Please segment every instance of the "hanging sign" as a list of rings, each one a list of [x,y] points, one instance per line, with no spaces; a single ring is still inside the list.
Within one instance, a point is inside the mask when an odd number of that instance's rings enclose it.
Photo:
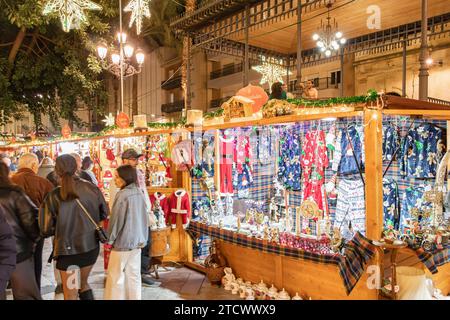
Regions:
[[[254,86],[250,84],[250,85],[247,86],[239,90],[236,95],[245,97],[250,99],[253,100],[253,112],[255,113],[260,111],[263,105],[265,105],[269,99],[269,97],[263,88],[258,86]]]
[[[119,128],[124,129],[129,127],[130,125],[130,120],[127,114],[123,112],[122,112],[118,114],[116,118],[116,124]]]
[[[62,129],[61,132],[63,138],[70,138],[71,134],[71,129],[69,125],[67,124],[65,124]]]

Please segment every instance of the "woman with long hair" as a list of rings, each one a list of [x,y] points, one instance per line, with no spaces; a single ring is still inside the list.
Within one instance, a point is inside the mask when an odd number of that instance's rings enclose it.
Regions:
[[[40,236],[39,227],[36,219],[38,211],[36,206],[19,186],[13,184],[9,177],[10,172],[9,168],[4,162],[0,161],[0,205],[3,209],[4,216],[9,225],[12,230],[15,241],[16,251],[16,265],[14,270],[11,275],[10,281],[14,299],[17,300],[41,300],[40,288],[38,286],[35,274],[35,268],[33,256],[36,243],[40,240]]]
[[[283,87],[283,83],[279,82],[276,82],[272,84],[271,91],[270,99],[274,99],[285,100],[287,99],[287,94],[284,90]]]
[[[62,155],[56,159],[55,171],[60,178],[61,185],[48,194],[40,210],[39,217],[39,223],[42,235],[46,237],[54,236],[53,250],[51,259],[56,259],[56,267],[60,272],[65,300],[76,300],[79,296],[81,300],[94,300],[93,293],[88,283],[88,277],[98,257],[100,248],[95,229],[87,214],[98,224],[107,218],[109,209],[99,188],[90,183],[79,178],[76,174],[78,168],[75,158],[70,155]],[[81,283],[73,282],[79,278]]]
[[[109,260],[108,271],[104,296],[106,300],[141,300],[141,251],[146,246],[148,239],[148,220],[147,207],[144,197],[137,184],[137,170],[130,165],[122,165],[115,171],[115,184],[120,190],[116,195],[112,209],[109,225],[109,242],[113,247]]]

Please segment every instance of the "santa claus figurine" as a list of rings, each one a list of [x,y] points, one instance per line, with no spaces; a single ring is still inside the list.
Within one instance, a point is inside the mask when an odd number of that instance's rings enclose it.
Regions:
[[[166,224],[170,223],[169,222],[169,215],[170,211],[169,204],[169,199],[163,194],[159,192],[155,192],[155,193],[150,195],[150,201],[153,209],[155,207],[155,203],[158,202],[159,204],[159,208],[163,211],[165,219]]]
[[[170,216],[170,222],[173,230],[176,228],[177,215],[182,215],[182,220],[183,228],[186,228],[188,226],[191,215],[191,207],[188,193],[185,190],[181,189],[174,192],[171,196],[169,200]]]

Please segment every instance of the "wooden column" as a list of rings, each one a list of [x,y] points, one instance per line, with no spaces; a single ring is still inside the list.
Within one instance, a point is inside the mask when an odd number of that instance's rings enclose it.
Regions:
[[[248,5],[246,6],[245,15],[245,50],[244,54],[243,73],[243,87],[246,87],[249,83],[249,70],[250,66],[249,61],[249,35],[250,15],[250,6]]]
[[[382,182],[383,178],[382,155],[382,114],[380,110],[365,109],[364,114],[365,134],[365,186],[366,208],[366,236],[370,239],[380,239],[383,226],[383,197]]]
[[[382,141],[382,112],[379,110],[372,110],[366,108],[364,112],[365,136],[365,194],[366,216],[366,238],[373,240],[380,240],[383,227],[383,186]],[[377,250],[376,254],[369,264],[378,266],[382,273],[384,255],[382,250]],[[376,294],[379,298],[379,289]]]
[[[302,17],[302,9],[301,0],[298,0],[297,11],[297,67],[296,65],[297,71],[297,76],[296,74],[297,82],[297,88],[300,89],[300,86],[302,78],[302,73],[301,66],[302,58],[301,54],[302,50],[302,42],[301,44],[302,38],[301,33],[302,29],[302,25],[301,21]]]
[[[419,100],[426,101],[428,100],[428,83],[429,71],[428,73],[429,68],[427,64],[428,55],[428,8],[427,10],[428,4],[428,0],[422,0],[422,10],[421,33],[421,40],[420,55],[419,62],[420,60],[419,79]]]
[[[344,50],[341,46],[340,51],[340,86],[340,96],[343,97],[344,95]]]
[[[402,97],[406,97],[406,86],[407,60],[407,43],[406,39],[403,43],[402,65]]]

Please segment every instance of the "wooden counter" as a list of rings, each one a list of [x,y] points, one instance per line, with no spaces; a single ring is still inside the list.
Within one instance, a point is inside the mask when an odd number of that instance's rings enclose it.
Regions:
[[[368,277],[367,272],[363,275],[349,296],[346,293],[345,287],[337,266],[325,264],[317,263],[311,261],[295,259],[274,254],[266,253],[236,245],[223,241],[219,241],[221,254],[225,256],[229,265],[233,270],[235,275],[245,280],[257,283],[263,280],[269,287],[272,284],[279,289],[285,288],[292,297],[297,292],[301,295],[309,296],[314,300],[348,299],[357,300],[374,300],[378,298],[378,294],[377,290],[369,290],[366,283]]]

